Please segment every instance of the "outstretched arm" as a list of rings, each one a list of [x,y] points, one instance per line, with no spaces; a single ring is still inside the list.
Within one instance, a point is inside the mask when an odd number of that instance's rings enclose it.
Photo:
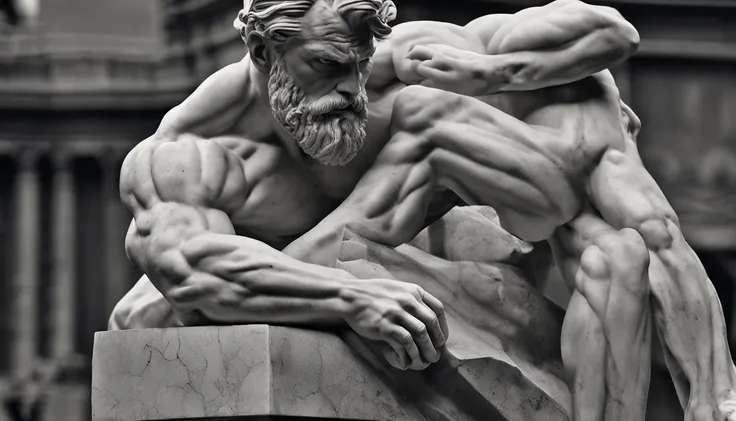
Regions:
[[[216,142],[184,134],[176,139],[150,139],[137,146],[124,161],[121,177],[121,192],[124,202],[134,215],[135,220],[126,240],[126,248],[132,261],[141,267],[178,314],[200,313],[208,320],[221,323],[347,324],[363,336],[387,343],[396,353],[388,361],[400,368],[422,368],[439,358],[439,351],[445,340],[442,305],[416,285],[388,280],[360,281],[341,270],[303,263],[253,239],[235,235],[229,214],[242,210],[248,191],[242,159]]]
[[[590,5],[577,0],[557,0],[547,5],[526,9],[512,15],[489,15],[476,19],[461,29],[466,41],[464,46],[438,39],[437,44],[421,43],[410,51],[407,57],[423,84],[472,96],[487,95],[504,91],[532,90],[574,82],[606,69],[630,57],[638,48],[639,36],[635,28],[613,8]],[[480,48],[467,48],[466,45],[480,45]]]

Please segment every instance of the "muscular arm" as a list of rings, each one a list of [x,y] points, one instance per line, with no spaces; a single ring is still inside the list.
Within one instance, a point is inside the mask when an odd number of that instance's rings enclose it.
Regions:
[[[477,19],[462,27],[434,22],[413,22],[406,28],[397,28],[397,32],[402,32],[395,41],[399,46],[394,54],[394,62],[399,78],[411,84],[418,83],[472,96],[488,95],[504,91],[533,90],[570,83],[594,74],[628,58],[636,51],[639,43],[639,36],[635,28],[613,8],[590,5],[577,0],[558,0],[544,6],[525,9],[513,15],[488,15]]]
[[[250,59],[246,56],[243,60],[225,67],[208,78],[185,100],[166,114],[154,136],[137,146],[126,159],[121,176],[121,196],[135,217],[126,241],[127,252],[134,262],[142,268],[180,316],[200,312],[206,319],[217,322],[343,323],[344,302],[339,297],[340,289],[334,280],[352,278],[348,273],[302,263],[258,241],[235,235],[228,214],[241,206],[248,188],[241,159],[217,143],[201,138],[225,134],[254,100],[250,76]],[[305,281],[311,288],[301,291]]]
[[[635,28],[614,9],[609,7],[591,5],[575,0],[557,0],[545,6],[526,9],[498,21],[492,16],[482,17],[471,22],[465,27],[469,32],[478,36],[486,46],[487,57],[482,61],[486,80],[502,84],[490,88],[501,91],[530,90],[570,83],[606,69],[630,57],[638,49],[639,35]]]
[[[134,214],[134,226],[126,241],[127,251],[134,262],[141,266],[156,286],[180,314],[198,310],[211,321],[228,322],[341,323],[349,308],[343,281],[352,277],[344,271],[310,265],[294,260],[258,241],[235,235],[228,213],[242,205],[242,192],[247,189],[242,163],[236,156],[213,141],[207,141],[191,136],[181,136],[176,142],[146,141],[133,150],[124,163],[121,179],[121,190],[125,204]]]
[[[125,160],[121,175],[121,192],[124,202],[134,215],[134,221],[126,240],[126,249],[131,259],[142,268],[178,315],[200,314],[210,321],[226,323],[262,323],[324,325],[347,324],[364,337],[384,342],[394,351],[384,354],[394,367],[420,369],[437,360],[446,337],[446,324],[441,303],[415,285],[389,280],[359,281],[345,271],[301,262],[258,241],[235,235],[229,215],[238,211],[241,218],[250,187],[245,175],[243,160],[217,142],[192,135],[182,135],[174,139],[154,137],[139,144]]]

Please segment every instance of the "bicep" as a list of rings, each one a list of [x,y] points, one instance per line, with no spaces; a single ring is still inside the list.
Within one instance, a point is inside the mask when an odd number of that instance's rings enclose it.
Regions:
[[[134,148],[126,158],[121,171],[121,193],[124,202],[134,214],[140,210],[146,209],[159,202],[173,202],[199,207],[220,209],[228,213],[242,204],[242,195],[236,193],[245,191],[246,184],[243,160],[232,151],[224,147],[217,142],[194,135],[187,134],[178,136],[174,139],[149,138]]]
[[[234,193],[245,191],[245,178],[242,160],[215,142],[188,135],[171,142],[150,139],[137,146],[126,159],[121,174],[121,193],[124,202],[135,217],[127,239],[128,253],[137,256],[136,260],[143,261],[153,252],[159,254],[189,238],[204,232],[235,234],[228,214],[242,204],[242,196]]]
[[[126,237],[126,250],[130,259],[147,273],[156,286],[166,295],[170,288],[188,278],[192,272],[191,263],[182,255],[181,247],[188,242],[207,234],[236,234],[227,210],[238,204],[233,199],[232,191],[244,189],[245,179],[242,164],[235,159],[233,153],[214,142],[202,139],[192,135],[185,135],[172,142],[150,139],[137,146],[126,160],[121,173],[121,192],[125,202],[133,213],[134,219]]]

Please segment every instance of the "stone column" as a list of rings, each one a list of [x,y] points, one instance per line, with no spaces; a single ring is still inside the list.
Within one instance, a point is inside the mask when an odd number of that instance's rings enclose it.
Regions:
[[[15,239],[16,257],[13,284],[14,327],[13,350],[13,371],[20,376],[27,375],[33,368],[37,355],[38,282],[40,262],[39,258],[40,212],[40,185],[37,166],[39,150],[25,149],[18,156],[18,171],[15,189],[16,222]]]
[[[56,358],[65,358],[74,352],[75,333],[76,295],[75,287],[76,275],[75,267],[76,249],[75,190],[72,167],[72,156],[62,151],[54,154],[52,158],[55,167],[52,196],[52,251],[53,255],[52,286],[52,356]]]
[[[120,199],[119,190],[119,166],[125,156],[113,149],[103,155],[101,161],[103,167],[104,179],[103,191],[104,197],[104,227],[105,271],[106,275],[105,286],[105,304],[106,316],[110,315],[115,305],[131,287],[130,278],[130,264],[127,259],[124,246],[127,227],[126,223],[127,216]]]

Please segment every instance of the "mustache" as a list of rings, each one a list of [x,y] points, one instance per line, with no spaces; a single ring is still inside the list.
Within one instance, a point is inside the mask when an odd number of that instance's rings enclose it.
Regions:
[[[338,110],[347,110],[362,114],[365,111],[367,103],[367,97],[364,93],[351,98],[349,98],[340,94],[335,94],[315,100],[307,105],[307,111],[311,114],[317,116],[323,115]]]

